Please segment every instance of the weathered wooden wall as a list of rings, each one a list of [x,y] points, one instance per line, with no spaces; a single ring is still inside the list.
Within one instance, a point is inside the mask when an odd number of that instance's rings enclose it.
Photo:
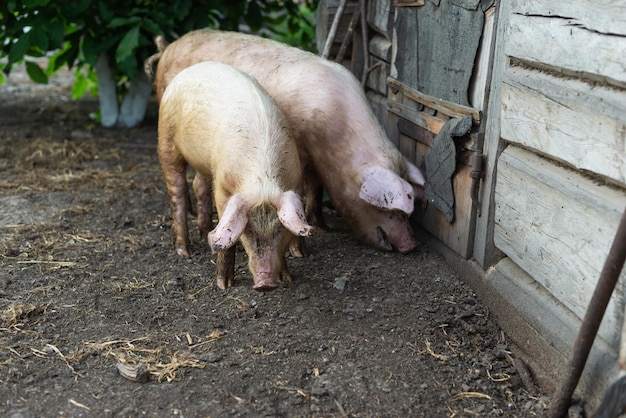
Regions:
[[[507,21],[504,52],[508,60],[501,78],[500,137],[509,145],[499,158],[495,194],[495,245],[581,319],[583,317],[626,204],[626,12],[625,2],[531,0],[512,0]],[[600,333],[613,347],[619,345],[624,309],[624,272],[617,290],[607,311]]]
[[[473,133],[457,143],[460,154],[452,181],[458,205],[457,223],[451,225],[433,208],[417,216],[421,224],[447,247],[463,258],[472,257],[485,274],[485,280],[477,285],[495,289],[527,289],[511,299],[526,304],[510,308],[528,325],[527,330],[544,330],[531,338],[505,325],[518,344],[532,351],[554,349],[546,362],[556,367],[554,376],[558,379],[567,356],[563,348],[571,345],[602,268],[626,202],[626,3],[622,0],[502,0],[495,2],[496,14],[486,0],[426,0],[407,3],[388,0],[370,0],[367,20],[373,35],[368,49],[373,63],[381,62],[368,81],[368,97],[391,139],[407,157],[419,166],[443,125],[452,117],[476,114]],[[579,386],[598,397],[610,378],[609,373],[620,339],[626,301],[626,272],[622,275],[605,317],[591,363]],[[467,154],[482,148],[485,164],[479,206],[481,214],[477,218],[467,194],[470,184]],[[459,35],[462,28],[483,26],[477,37]],[[525,308],[534,304],[545,306],[541,317]],[[551,325],[565,324],[559,332],[548,332]],[[474,8],[484,13],[484,17],[470,14]],[[438,15],[445,8],[449,13]]]
[[[431,150],[437,139],[437,135],[447,121],[454,117],[473,116],[474,126],[470,134],[454,139],[457,150],[457,163],[451,181],[454,192],[454,222],[449,222],[438,208],[432,202],[425,211],[417,210],[414,216],[417,222],[464,258],[472,257],[473,233],[476,213],[470,193],[472,182],[470,175],[472,155],[480,146],[482,131],[480,125],[481,113],[486,95],[488,68],[477,77],[474,72],[475,63],[482,57],[489,61],[490,47],[484,48],[484,56],[479,49],[484,29],[484,12],[478,2],[427,1],[399,3],[387,13],[382,13],[384,0],[377,0],[369,10],[376,13],[369,19],[370,25],[376,25],[377,36],[391,36],[391,55],[385,72],[376,76],[388,75],[386,82],[386,105],[385,125],[390,136],[404,155],[418,166],[422,165],[424,155]],[[380,81],[367,85],[382,94]],[[385,102],[381,99],[373,101],[379,105]],[[388,29],[382,29],[385,23],[392,26]]]

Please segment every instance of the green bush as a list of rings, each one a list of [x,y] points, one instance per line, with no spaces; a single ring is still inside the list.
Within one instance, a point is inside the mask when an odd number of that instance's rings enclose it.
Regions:
[[[171,39],[173,34],[181,35],[196,28],[210,27],[237,31],[242,23],[252,31],[266,33],[279,40],[311,50],[315,49],[314,12],[318,0],[308,2],[308,6],[300,6],[292,1],[264,0],[174,0],[170,1],[154,0],[7,0],[0,3],[0,30],[3,34],[0,46],[0,82],[4,82],[4,74],[8,74],[13,66],[25,62],[27,72],[32,80],[45,84],[49,76],[63,66],[79,68],[73,96],[81,96],[95,81],[93,70],[101,53],[108,52],[115,77],[121,88],[141,70],[143,61],[155,51],[153,37],[162,34]],[[40,57],[51,51],[55,51],[44,71],[27,57]]]

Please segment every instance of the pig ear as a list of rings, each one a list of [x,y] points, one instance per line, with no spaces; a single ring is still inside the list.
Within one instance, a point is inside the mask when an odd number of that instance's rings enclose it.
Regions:
[[[213,230],[209,232],[208,237],[209,244],[213,253],[221,252],[229,248],[236,243],[243,232],[247,223],[249,206],[240,194],[234,194],[227,202],[224,210],[217,225]]]
[[[421,170],[411,163],[407,161],[406,162],[408,173],[408,181],[415,185],[425,187],[425,178]]]
[[[282,193],[279,197],[272,202],[277,210],[279,219],[284,226],[295,235],[302,236],[308,236],[312,228],[307,222],[302,202],[298,194],[293,191],[287,191]]]
[[[414,193],[413,186],[391,170],[380,166],[375,166],[367,169],[363,172],[363,182],[360,190],[359,197],[370,204],[385,210],[400,210],[409,215],[414,211]]]

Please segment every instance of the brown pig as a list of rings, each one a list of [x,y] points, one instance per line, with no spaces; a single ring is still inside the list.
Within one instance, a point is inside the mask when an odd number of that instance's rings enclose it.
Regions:
[[[284,115],[258,83],[248,75],[228,65],[217,62],[203,62],[188,67],[178,73],[170,82],[160,101],[158,129],[158,154],[166,182],[173,214],[173,229],[176,251],[180,256],[189,256],[189,242],[187,226],[188,199],[185,172],[188,163],[196,172],[193,187],[198,204],[198,226],[203,237],[207,237],[212,250],[218,253],[217,266],[217,284],[221,289],[233,285],[235,252],[235,243],[240,240],[249,258],[249,267],[254,279],[253,289],[270,290],[276,288],[281,279],[291,281],[284,256],[293,235],[306,236],[312,228],[307,224],[301,200],[296,192],[301,183],[301,169],[297,149]],[[219,223],[210,233],[213,202],[218,211]]]
[[[174,76],[185,67],[204,60],[215,60],[237,67],[258,80],[286,115],[297,143],[309,191],[306,200],[307,214],[312,223],[323,224],[321,217],[321,194],[316,186],[325,187],[335,208],[358,237],[377,248],[390,251],[394,248],[403,253],[412,251],[417,244],[409,219],[414,207],[416,197],[423,198],[424,177],[418,168],[407,161],[389,140],[374,116],[359,82],[347,69],[313,54],[275,41],[247,34],[209,30],[199,30],[188,33],[172,43],[148,62],[159,59],[155,78],[157,98],[161,97]]]

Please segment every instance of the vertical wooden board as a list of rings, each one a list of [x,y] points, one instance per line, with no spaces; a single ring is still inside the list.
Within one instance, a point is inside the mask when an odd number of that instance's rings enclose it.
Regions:
[[[396,115],[388,111],[387,116],[387,121],[384,126],[388,136],[391,142],[399,149],[399,142],[398,123],[400,118]]]
[[[392,46],[392,64],[391,75],[410,87],[417,88],[418,55],[417,30],[417,11],[413,8],[397,8],[394,26],[394,32]]]
[[[367,3],[367,22],[370,27],[378,33],[382,35],[387,39],[390,40],[392,36],[393,26],[394,7],[393,6],[392,0],[369,0]]]
[[[471,79],[469,89],[469,102],[472,107],[484,113],[486,108],[489,91],[488,86],[490,79],[492,68],[493,45],[495,41],[494,32],[495,34],[495,5],[484,11],[485,17],[483,31],[477,53],[476,64]]]
[[[503,145],[500,136],[501,81],[507,64],[507,58],[504,53],[504,49],[506,41],[506,30],[508,19],[510,15],[510,1],[497,2],[496,13],[495,43],[493,55],[492,74],[489,89],[489,98],[484,120],[483,169],[484,175],[480,185],[479,200],[480,216],[477,217],[476,228],[476,235],[474,239],[473,256],[484,270],[488,270],[492,266],[501,258],[501,254],[496,248],[493,241],[494,221],[494,201],[496,170],[496,162]]]
[[[321,0],[318,5],[316,13],[316,43],[319,54],[322,53],[327,38],[339,5],[340,0]],[[347,30],[351,18],[353,14],[359,7],[358,0],[352,0],[347,2],[343,13],[340,19],[336,34],[331,49],[330,56],[335,57],[339,49]]]
[[[403,155],[410,161],[414,161],[416,156],[416,142],[413,138],[400,134],[399,135],[399,141],[398,148]]]
[[[365,64],[365,52],[362,43],[363,36],[361,30],[356,30],[353,34],[352,42],[351,47],[351,64],[350,68],[351,72],[355,75],[358,80],[361,81]]]
[[[593,86],[579,80],[556,77],[548,74],[519,67],[513,67],[507,71],[501,88],[502,96],[501,136],[505,139],[534,149],[542,154],[551,156],[576,168],[593,172],[609,178],[626,186],[626,91],[604,86]]]
[[[557,16],[525,16],[513,13],[510,17],[505,52],[508,56],[517,58],[533,66],[550,67],[558,71],[561,68],[593,80],[607,81],[612,84],[624,86],[626,82],[626,43],[623,36],[608,35],[591,31],[577,25],[576,20]]]
[[[565,16],[575,22],[576,26],[592,31],[600,33],[626,36],[626,3],[622,0],[513,0],[511,3],[512,13],[522,15],[530,15],[552,17],[557,18]]]
[[[453,177],[453,189],[455,197],[455,221],[452,223],[448,223],[443,214],[432,205],[428,205],[426,211],[416,208],[413,217],[422,227],[436,237],[457,254],[466,259],[472,255],[474,215],[472,213],[472,204],[469,191],[471,186],[471,179],[469,175],[472,167],[462,165],[458,165],[457,170]],[[417,143],[417,154],[423,155],[426,147],[425,145]]]
[[[423,93],[445,100],[464,105],[469,106],[468,95],[470,81],[483,28],[484,16],[482,10],[472,11],[456,5],[451,1],[441,1],[438,7],[431,2],[426,2],[424,6],[416,8],[417,18],[417,81],[416,85],[409,84],[401,75],[399,70],[399,80]],[[413,35],[409,31],[406,36]]]
[[[581,319],[585,311],[598,279],[626,203],[626,192],[598,184],[573,171],[560,166],[531,152],[510,145],[500,156],[495,194],[495,226],[494,239],[496,246],[543,286],[556,298]],[[612,346],[619,342],[621,325],[624,311],[624,287],[626,272],[623,272],[614,296],[606,312],[600,333]]]
[[[387,91],[387,86],[386,82],[389,71],[389,64],[375,57],[370,55],[369,60],[370,69],[369,73],[367,77],[366,86],[370,89],[382,95],[386,95]]]
[[[374,56],[388,63],[391,59],[391,52],[392,46],[390,40],[382,36],[378,35],[375,35],[370,39],[368,48],[370,53]]]

